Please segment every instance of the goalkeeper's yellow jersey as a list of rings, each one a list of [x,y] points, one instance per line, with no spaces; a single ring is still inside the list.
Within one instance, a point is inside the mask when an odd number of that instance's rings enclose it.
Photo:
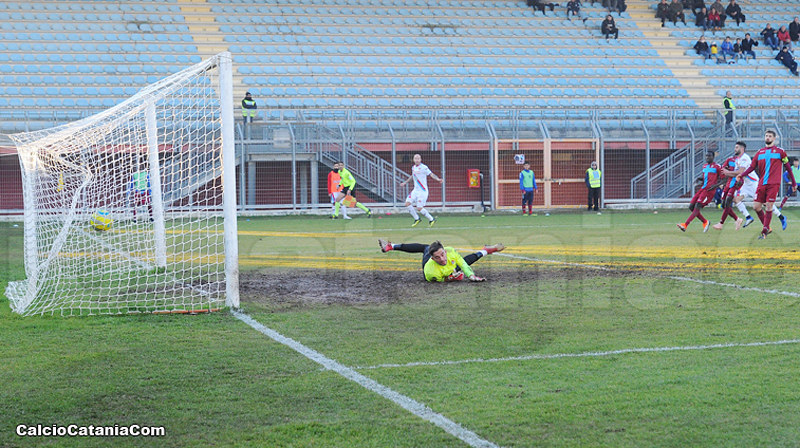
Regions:
[[[446,280],[448,276],[454,273],[458,266],[467,278],[475,274],[460,254],[453,247],[445,247],[447,258],[447,263],[443,266],[439,264],[431,258],[426,263],[423,269],[426,280],[430,282],[442,282]]]
[[[350,188],[355,187],[356,181],[352,174],[346,169],[342,168],[339,173],[340,175],[340,185],[344,188]]]

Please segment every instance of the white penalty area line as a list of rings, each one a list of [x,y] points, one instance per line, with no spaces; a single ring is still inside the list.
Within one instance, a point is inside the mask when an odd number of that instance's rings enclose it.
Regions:
[[[744,286],[730,283],[726,283],[680,276],[656,276],[679,281],[710,285],[733,288],[744,291],[749,291],[786,296],[796,298],[800,298],[800,293],[795,292]],[[494,256],[501,256],[529,261],[549,263],[605,271],[619,271],[622,269],[596,265],[539,258],[533,257],[528,257],[504,253],[498,253]]]
[[[603,357],[617,355],[637,353],[653,353],[683,351],[694,351],[729,348],[756,347],[787,345],[800,343],[800,339],[788,339],[788,340],[742,343],[726,343],[706,345],[662,347],[622,349],[609,351],[553,354],[534,354],[528,355],[485,359],[481,358],[447,361],[413,362],[402,364],[383,364],[353,368],[361,370],[370,370],[386,368],[394,368],[428,366],[442,366],[475,363],[489,363],[534,360],[545,360],[567,358]]]
[[[482,447],[499,448],[496,444],[486,440],[469,430],[440,414],[435,412],[422,403],[399,393],[357,372],[353,369],[345,366],[304,345],[265,326],[248,315],[236,311],[232,311],[233,316],[268,337],[296,351],[305,357],[379,395],[392,401],[413,414],[439,427],[472,447]]]

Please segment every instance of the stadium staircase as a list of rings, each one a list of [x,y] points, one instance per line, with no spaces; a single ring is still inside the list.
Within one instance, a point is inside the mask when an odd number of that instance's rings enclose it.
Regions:
[[[360,145],[345,137],[342,145],[342,139],[335,130],[322,126],[317,126],[317,134],[329,143],[321,145],[321,149],[317,153],[318,161],[330,168],[337,162],[344,161],[346,167],[356,178],[359,191],[364,192],[375,202],[379,199],[385,202],[394,203],[405,198],[408,192],[407,187],[399,184],[410,178],[409,174],[393,166],[390,162],[367,150]]]
[[[627,0],[628,12],[640,30],[679,81],[688,94],[701,109],[713,110],[720,107],[721,101],[716,96],[712,96],[713,89],[701,73],[699,68],[693,64],[693,60],[685,56],[686,50],[680,43],[680,39],[671,35],[672,28],[661,27],[660,19],[655,18],[651,1],[641,0]],[[687,23],[693,25],[689,18],[687,13]]]

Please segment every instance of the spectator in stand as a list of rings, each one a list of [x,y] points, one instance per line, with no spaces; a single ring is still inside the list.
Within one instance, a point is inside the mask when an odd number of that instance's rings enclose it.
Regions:
[[[720,59],[719,54],[719,48],[716,42],[712,42],[711,46],[710,47],[710,52],[712,56],[716,59],[717,63],[721,63],[724,62]]]
[[[569,0],[566,5],[566,11],[568,20],[571,20],[570,13],[571,13],[579,18],[581,18],[584,22],[588,19],[586,17],[582,17],[580,13],[581,5],[580,0]]]
[[[702,27],[705,32],[710,27],[707,10],[704,6],[701,10],[696,13],[696,26]],[[663,27],[663,21],[662,24]]]
[[[711,59],[711,55],[710,51],[709,46],[706,41],[704,36],[701,36],[700,38],[693,47],[698,55],[702,55],[706,59]]]
[[[721,18],[718,12],[711,8],[708,12],[708,17],[707,19],[709,28],[710,28],[714,31],[721,29]]]
[[[764,40],[764,43],[769,46],[774,50],[779,50],[777,37],[775,35],[775,31],[768,22],[764,29],[760,33]]]
[[[715,0],[715,2],[711,5],[710,9],[715,11],[719,15],[718,28],[723,28],[725,25],[726,15],[725,8],[719,0]]]
[[[790,37],[793,42],[797,42],[800,37],[800,18],[795,17],[793,21],[789,24],[789,31]]]
[[[601,31],[604,36],[608,40],[613,33],[615,39],[618,39],[619,31],[615,24],[615,22],[611,14],[608,14],[604,20],[601,25]]]
[[[785,26],[781,26],[777,33],[777,37],[780,46],[784,47],[788,47],[791,52],[792,49],[792,43],[790,35],[786,27]]]
[[[691,8],[692,12],[696,14],[702,10],[706,8],[706,6],[703,0],[693,0]]]
[[[739,61],[738,60],[743,58],[744,56],[742,51],[741,40],[740,38],[736,38],[736,39],[733,45],[733,49],[734,57],[735,61]]]
[[[617,3],[618,13],[620,14],[626,11],[627,9],[626,0],[618,0]]]
[[[655,17],[661,19],[662,28],[664,25],[666,20],[669,16],[669,5],[666,0],[661,0],[657,7]]]
[[[538,10],[545,14],[545,8],[549,8],[552,11],[554,11],[555,4],[551,3],[546,3],[541,0],[527,0],[527,4],[533,8],[534,10]]]
[[[740,22],[744,23],[746,21],[746,17],[742,13],[740,6],[736,2],[735,0],[730,0],[729,4],[725,10],[725,14],[731,18],[731,19],[736,20],[737,26],[739,26]]]
[[[734,53],[733,44],[730,37],[726,37],[722,43],[720,47],[720,52],[719,52],[722,57],[723,61],[730,63],[734,63]],[[729,62],[728,57],[732,58]]]
[[[758,42],[752,39],[750,33],[746,33],[745,38],[741,42],[741,46],[742,56],[745,60],[748,55],[755,59],[756,57],[755,53],[753,50],[753,46],[758,46]]]
[[[672,2],[669,6],[669,18],[673,23],[677,23],[678,18],[685,24],[685,16],[683,12],[683,7],[682,3],[678,0],[672,0]]]
[[[775,58],[777,60],[781,62],[785,66],[790,69],[790,71],[793,75],[798,76],[797,63],[794,59],[787,46],[784,46]]]
[[[609,13],[614,12],[619,12],[620,10],[619,5],[619,1],[617,0],[603,0],[603,6],[607,8]]]

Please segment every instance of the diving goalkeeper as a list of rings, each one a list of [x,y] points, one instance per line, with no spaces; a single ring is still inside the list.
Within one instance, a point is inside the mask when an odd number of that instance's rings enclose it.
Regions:
[[[425,279],[430,282],[441,282],[460,281],[466,277],[469,281],[478,282],[486,281],[485,279],[474,274],[471,265],[484,256],[492,253],[501,251],[506,248],[502,243],[491,246],[486,246],[481,250],[463,257],[453,247],[444,247],[441,242],[435,241],[429,245],[414,243],[394,244],[388,241],[380,239],[378,241],[382,252],[397,250],[405,252],[423,254],[422,262]]]

